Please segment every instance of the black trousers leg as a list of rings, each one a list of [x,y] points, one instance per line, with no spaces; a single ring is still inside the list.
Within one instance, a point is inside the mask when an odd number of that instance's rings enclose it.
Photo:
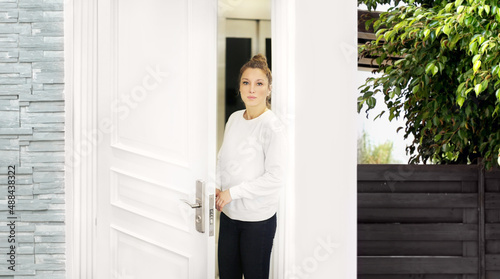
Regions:
[[[270,259],[276,228],[276,214],[273,217],[267,220],[259,222],[245,222],[241,233],[240,244],[240,248],[242,259],[242,266],[245,279],[269,279]]]
[[[240,251],[240,239],[237,221],[233,221],[223,213],[220,214],[220,225],[218,247],[218,262],[220,279],[242,279],[242,273]]]

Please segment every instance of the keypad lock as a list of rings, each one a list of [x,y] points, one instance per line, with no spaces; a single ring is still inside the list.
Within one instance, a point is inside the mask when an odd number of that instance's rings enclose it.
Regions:
[[[201,233],[205,233],[205,207],[206,209],[205,200],[205,182],[202,180],[196,180],[196,199],[195,203],[191,203],[188,201],[183,199],[182,201],[187,204],[192,208],[196,210],[195,217],[195,222],[196,230]],[[213,194],[209,196],[209,207],[208,205],[209,213],[208,211],[209,219],[209,236],[214,236],[214,204],[215,202]]]

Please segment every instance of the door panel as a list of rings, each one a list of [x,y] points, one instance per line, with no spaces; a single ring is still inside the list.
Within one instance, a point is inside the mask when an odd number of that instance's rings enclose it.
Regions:
[[[187,116],[188,82],[188,15],[189,1],[165,1],[157,0],[137,1],[115,0],[116,17],[112,32],[115,37],[116,62],[115,67],[117,78],[117,90],[113,92],[118,105],[114,110],[115,114],[113,118],[117,128],[113,134],[113,147],[183,166],[187,165],[187,136],[189,125]],[[162,125],[156,129],[152,129],[147,123],[157,120],[161,115]],[[175,78],[180,82],[169,82]],[[148,113],[162,111],[162,114]]]
[[[207,194],[204,198],[208,205],[208,196],[214,192],[215,154],[216,43],[217,1],[197,0],[146,0],[142,1],[126,0],[99,0],[98,84],[97,119],[101,136],[97,143],[97,216],[94,278],[184,278],[189,279],[214,278],[214,236],[209,236],[208,208],[205,212],[206,226],[204,234],[195,231],[194,210],[179,201],[184,199],[194,202],[196,179],[206,180]]]
[[[189,233],[191,223],[186,223],[186,216],[178,213],[182,209],[178,203],[178,197],[185,197],[184,193],[174,189],[174,187],[166,187],[159,182],[154,182],[145,177],[142,177],[116,169],[111,169],[111,180],[110,187],[111,195],[110,199],[113,206],[148,218],[160,223],[170,226]]]
[[[144,238],[144,236],[132,233],[120,228],[113,226],[111,230],[112,260],[112,269],[114,273],[112,278],[188,278],[189,264],[189,256],[172,250],[155,241]]]

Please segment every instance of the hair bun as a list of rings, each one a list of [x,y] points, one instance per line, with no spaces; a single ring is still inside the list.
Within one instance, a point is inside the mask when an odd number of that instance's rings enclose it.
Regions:
[[[262,64],[267,66],[267,61],[266,57],[261,54],[258,54],[254,56],[251,59],[252,62],[262,63]]]

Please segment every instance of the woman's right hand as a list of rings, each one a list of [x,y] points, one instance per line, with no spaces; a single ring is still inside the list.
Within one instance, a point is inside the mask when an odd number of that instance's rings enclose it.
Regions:
[[[216,188],[216,197],[218,197],[221,192],[222,191],[218,188]]]
[[[217,197],[215,206],[218,211],[222,211],[224,206],[232,201],[232,198],[229,189],[227,189],[227,190],[219,192]]]

